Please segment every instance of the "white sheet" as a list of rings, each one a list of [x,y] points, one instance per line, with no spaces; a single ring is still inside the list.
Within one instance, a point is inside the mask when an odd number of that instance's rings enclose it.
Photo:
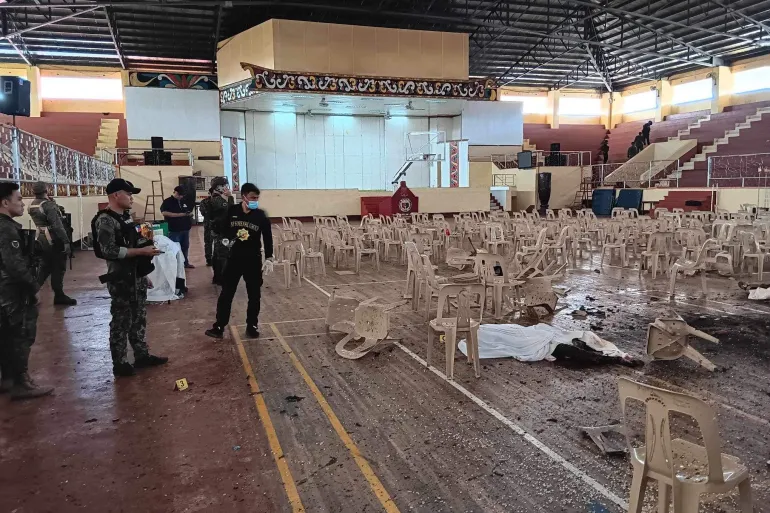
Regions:
[[[770,299],[770,288],[765,288],[759,287],[749,291],[748,299],[753,300],[765,300]]]
[[[147,276],[153,283],[153,288],[148,290],[147,302],[165,302],[180,299],[176,294],[176,282],[177,278],[185,279],[184,258],[182,253],[180,244],[173,241],[167,237],[162,235],[154,235],[155,246],[165,253],[153,257],[154,271]]]
[[[599,337],[595,333],[588,331],[569,331],[560,329],[547,324],[541,324],[526,327],[514,324],[482,324],[479,329],[479,357],[483,359],[512,357],[520,361],[530,362],[545,360],[553,361],[551,354],[558,344],[571,344],[573,339],[580,339],[593,349],[602,353],[607,356],[624,357],[628,355],[617,348],[614,344]],[[463,354],[467,355],[466,342],[463,338],[457,345]]]

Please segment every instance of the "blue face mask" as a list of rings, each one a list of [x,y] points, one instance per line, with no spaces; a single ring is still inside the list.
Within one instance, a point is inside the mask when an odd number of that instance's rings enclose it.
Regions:
[[[247,206],[250,210],[254,210],[258,209],[259,205],[259,202],[257,201],[248,201]]]

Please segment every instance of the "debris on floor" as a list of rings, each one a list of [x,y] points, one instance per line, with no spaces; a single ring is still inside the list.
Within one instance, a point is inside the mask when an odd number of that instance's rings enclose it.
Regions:
[[[592,427],[580,427],[579,429],[584,435],[589,437],[599,448],[605,454],[622,454],[627,452],[627,445],[623,425],[621,424],[613,424],[609,425]]]

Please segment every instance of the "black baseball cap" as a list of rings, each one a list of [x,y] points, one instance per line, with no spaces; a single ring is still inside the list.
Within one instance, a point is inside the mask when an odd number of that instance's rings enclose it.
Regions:
[[[106,193],[111,194],[116,192],[123,191],[133,194],[139,194],[141,191],[141,189],[137,188],[129,181],[119,178],[115,178],[109,182],[106,188]]]
[[[174,192],[179,193],[177,194],[185,195],[186,191],[185,187],[181,185],[174,187]]]

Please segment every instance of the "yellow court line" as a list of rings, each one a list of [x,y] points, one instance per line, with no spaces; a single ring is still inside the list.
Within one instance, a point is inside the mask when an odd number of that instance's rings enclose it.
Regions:
[[[335,431],[352,456],[356,463],[386,512],[391,513],[400,513],[400,511],[373,470],[341,423],[321,392],[279,331],[275,324],[271,323],[270,326],[294,365],[303,378],[326,415]]]
[[[248,377],[248,381],[260,419],[265,430],[272,453],[280,474],[293,513],[304,513],[305,509],[299,496],[296,485],[279,442],[276,432],[250,362],[244,348],[242,341],[235,328],[231,326],[231,331],[237,345],[244,369]]]

